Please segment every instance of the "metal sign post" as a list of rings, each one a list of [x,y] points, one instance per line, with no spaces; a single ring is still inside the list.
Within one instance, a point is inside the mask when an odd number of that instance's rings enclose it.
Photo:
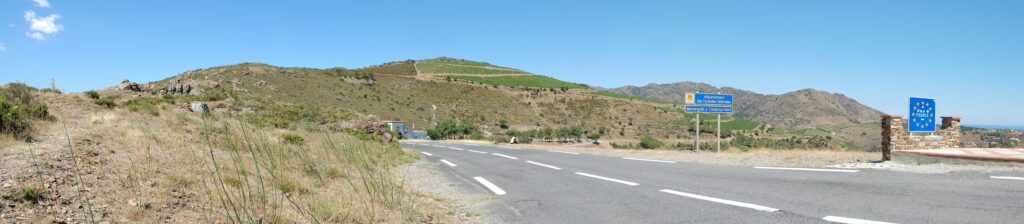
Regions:
[[[716,139],[716,143],[717,147],[716,148],[716,152],[720,152],[721,146],[721,113],[717,114],[717,122]],[[721,92],[717,93],[720,94],[721,94]]]
[[[721,152],[721,113],[733,113],[733,96],[728,94],[704,94],[697,92],[695,93],[687,93],[685,101],[684,112],[689,113],[697,113],[696,118],[697,120],[695,149],[700,151],[700,113],[717,113],[716,148],[716,152]]]

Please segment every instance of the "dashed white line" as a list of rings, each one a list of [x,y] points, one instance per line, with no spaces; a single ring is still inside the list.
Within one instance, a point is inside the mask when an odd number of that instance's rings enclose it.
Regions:
[[[552,152],[562,153],[566,154],[579,155],[579,153],[574,152],[560,151],[552,150]]]
[[[677,191],[668,189],[661,190],[661,192],[692,198],[702,200],[708,201],[730,205],[752,209],[761,211],[770,212],[775,212],[779,209],[759,205],[740,202],[728,200],[694,194],[682,192]]]
[[[668,163],[676,163],[676,161],[655,160],[649,159],[644,159],[627,157],[623,157],[623,159],[629,160],[644,161],[651,162]]]
[[[621,180],[610,178],[595,175],[586,173],[578,172],[575,173],[575,174],[589,177],[608,181],[615,182],[632,186],[636,186],[640,184],[632,182]]]
[[[839,172],[852,173],[859,172],[859,170],[841,169],[827,169],[805,168],[798,168],[776,167],[753,167],[756,169],[782,170],[806,171],[830,172]]]
[[[432,154],[425,152],[420,152],[423,154],[427,156],[434,156]]]
[[[497,195],[502,195],[506,194],[506,192],[494,184],[481,177],[474,177],[474,179],[496,194]]]
[[[557,170],[561,170],[561,168],[554,166],[540,163],[531,161],[525,161],[532,164],[549,168]]]
[[[460,150],[461,151],[465,150],[465,149],[454,147],[448,147],[448,148],[456,150]]]
[[[990,178],[995,179],[1015,180],[1024,180],[1024,177],[1020,177],[1004,176],[990,176]]]
[[[493,155],[498,156],[499,156],[511,159],[519,159],[516,157],[514,157],[502,154],[496,153],[492,153]]]
[[[472,150],[468,150],[469,152],[480,153],[487,153],[483,151]]]
[[[456,167],[457,165],[446,160],[442,159],[440,161],[445,164],[451,167]]]
[[[892,224],[894,223],[875,221],[859,219],[849,218],[834,216],[827,216],[823,218],[823,220],[833,222],[851,224]]]

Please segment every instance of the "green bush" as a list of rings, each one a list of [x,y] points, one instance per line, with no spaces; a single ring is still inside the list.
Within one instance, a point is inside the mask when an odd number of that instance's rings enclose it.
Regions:
[[[18,192],[16,198],[27,202],[37,203],[41,200],[43,199],[43,198],[40,192],[36,187],[32,186],[23,186]]]
[[[289,144],[293,144],[298,145],[304,144],[304,138],[300,135],[293,133],[285,133],[281,135],[281,136],[284,141]]]
[[[116,101],[115,103],[116,97],[112,96],[104,96],[100,98],[95,100],[94,101],[95,104],[109,108],[113,108],[117,106]]]
[[[100,97],[99,93],[97,91],[93,90],[90,90],[83,93],[83,94],[87,96],[88,98],[93,99],[99,99]]]
[[[654,149],[659,148],[664,144],[652,136],[646,135],[642,137],[641,138],[640,147],[646,149]]]
[[[0,133],[7,134],[17,137],[24,137],[27,133],[30,127],[30,123],[29,116],[24,105],[17,102],[7,100],[6,96],[0,95]]]
[[[145,97],[138,97],[126,101],[120,105],[120,106],[125,108],[133,112],[143,112],[148,113],[154,116],[159,116],[159,105],[167,100],[161,98]]]
[[[62,91],[56,89],[50,88],[46,88],[39,91],[46,93],[62,94]]]

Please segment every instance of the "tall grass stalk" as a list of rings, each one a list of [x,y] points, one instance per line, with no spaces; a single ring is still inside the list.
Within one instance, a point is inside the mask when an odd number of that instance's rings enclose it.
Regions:
[[[84,208],[86,211],[88,223],[95,223],[94,216],[91,208],[91,204],[88,198],[88,195],[85,195],[85,190],[84,181],[82,177],[80,167],[78,163],[78,160],[66,122],[61,113],[58,110],[57,114],[60,121],[68,144],[68,151],[70,155],[71,160],[75,170],[75,174],[77,178],[77,183],[80,196],[84,202]]]

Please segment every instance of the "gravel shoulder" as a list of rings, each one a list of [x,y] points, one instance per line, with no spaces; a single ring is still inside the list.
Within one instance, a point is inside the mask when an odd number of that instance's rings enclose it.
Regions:
[[[439,209],[434,212],[439,219],[436,223],[512,223],[511,211],[494,196],[475,189],[466,179],[456,177],[448,172],[442,172],[438,163],[422,158],[415,162],[399,166],[394,172],[405,180],[406,185],[422,194],[428,198],[433,198]]]

